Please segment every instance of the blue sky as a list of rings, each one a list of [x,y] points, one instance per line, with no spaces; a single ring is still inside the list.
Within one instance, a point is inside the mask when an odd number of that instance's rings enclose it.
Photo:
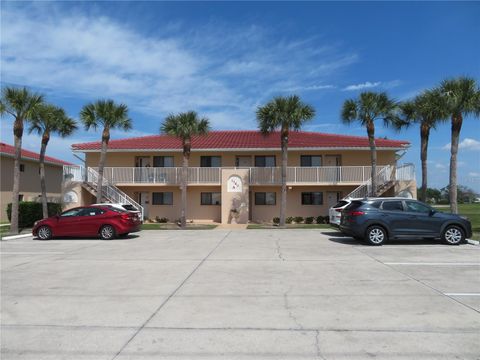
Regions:
[[[317,109],[316,118],[304,129],[333,133],[365,135],[365,130],[357,126],[343,126],[338,116],[343,100],[356,96],[363,90],[385,91],[398,100],[405,100],[425,89],[436,85],[446,77],[469,75],[480,81],[480,24],[480,2],[429,2],[421,3],[377,2],[330,3],[326,2],[89,2],[3,2],[1,6],[1,85],[24,85],[45,94],[48,100],[63,107],[76,119],[83,104],[101,98],[112,98],[129,106],[135,129],[129,133],[114,132],[112,138],[157,133],[166,114],[193,109],[210,118],[214,129],[251,129],[256,127],[255,109],[277,95],[298,94]],[[466,118],[462,132],[459,160],[459,182],[480,191],[480,119]],[[450,130],[447,122],[432,133],[429,154],[430,186],[444,187],[448,180]],[[100,133],[81,131],[67,139],[52,138],[47,154],[76,162],[69,150],[70,143],[99,140]],[[416,163],[419,178],[419,141],[417,127],[398,133],[377,124],[377,135],[412,141],[412,146],[401,161]],[[4,117],[1,121],[1,140],[12,144],[12,120]],[[40,138],[26,134],[24,147],[38,152]]]

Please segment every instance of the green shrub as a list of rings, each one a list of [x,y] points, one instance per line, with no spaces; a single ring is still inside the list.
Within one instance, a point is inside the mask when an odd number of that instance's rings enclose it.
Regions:
[[[25,228],[32,227],[35,221],[40,220],[43,218],[42,204],[39,202],[19,202],[19,228]],[[61,204],[57,203],[47,203],[48,211],[48,216],[53,216],[61,213],[62,209]],[[11,220],[11,211],[12,205],[10,202],[7,206],[7,215],[10,222]]]
[[[323,217],[324,221],[324,224],[329,224],[330,217],[329,216],[325,216]]]
[[[305,219],[305,223],[308,224],[312,224],[314,220],[314,217],[306,217]]]
[[[294,219],[295,223],[299,224],[303,222],[304,220],[304,218],[300,216],[296,216],[298,217],[294,217]]]
[[[278,217],[274,217],[273,220],[274,225],[275,224],[279,224],[280,222],[280,218]]]
[[[322,216],[317,216],[316,219],[316,223],[319,224],[323,224],[324,222],[324,217]]]
[[[161,217],[161,218],[157,216],[156,217],[155,219],[157,223],[168,223],[169,219],[165,217]]]
[[[287,224],[291,224],[293,222],[294,218],[290,216],[291,217],[287,217],[285,221],[286,221]]]

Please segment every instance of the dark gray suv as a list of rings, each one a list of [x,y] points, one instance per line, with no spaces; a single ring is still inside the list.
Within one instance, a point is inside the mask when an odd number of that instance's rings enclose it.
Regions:
[[[439,212],[426,204],[416,200],[400,198],[367,198],[359,200],[355,200],[343,210],[340,225],[340,229],[343,233],[360,240],[364,240],[373,245],[382,245],[387,239],[416,238],[431,238],[440,239],[444,242],[451,245],[457,245],[473,235],[470,221],[466,218],[453,214]]]

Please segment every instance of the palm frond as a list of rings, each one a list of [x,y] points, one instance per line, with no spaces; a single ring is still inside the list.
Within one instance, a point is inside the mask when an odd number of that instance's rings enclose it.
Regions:
[[[116,104],[113,100],[109,99],[106,100],[102,99],[93,103],[89,103],[83,107],[80,113],[80,118],[86,130],[91,128],[95,129],[98,127],[102,127],[105,129],[120,129],[125,131],[132,128],[132,121],[128,116],[128,107],[124,104]]]
[[[6,87],[2,89],[2,94],[0,104],[0,113],[3,115],[7,113],[17,118],[29,121],[33,116],[37,107],[43,103],[43,95],[31,91],[25,87],[21,88],[13,87]]]
[[[207,134],[210,130],[210,124],[208,118],[200,118],[195,111],[189,111],[184,113],[172,114],[168,115],[165,119],[160,128],[161,133],[167,134],[173,136],[180,138],[183,141],[191,139],[192,136],[199,135],[203,135]]]
[[[265,105],[257,108],[256,115],[258,127],[263,134],[267,134],[280,128],[287,129],[299,130],[305,122],[310,121],[315,115],[315,109],[311,106],[302,102],[300,98],[296,95],[285,97],[276,97]]]

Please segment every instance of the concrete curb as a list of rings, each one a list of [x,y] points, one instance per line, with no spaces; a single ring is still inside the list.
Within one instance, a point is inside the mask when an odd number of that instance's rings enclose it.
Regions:
[[[33,236],[30,232],[29,234],[25,234],[15,235],[10,236],[2,237],[2,240],[11,240],[20,238],[24,238]]]
[[[480,245],[480,242],[478,241],[468,239],[466,240],[467,242],[468,243],[472,245],[478,245],[476,246]]]

